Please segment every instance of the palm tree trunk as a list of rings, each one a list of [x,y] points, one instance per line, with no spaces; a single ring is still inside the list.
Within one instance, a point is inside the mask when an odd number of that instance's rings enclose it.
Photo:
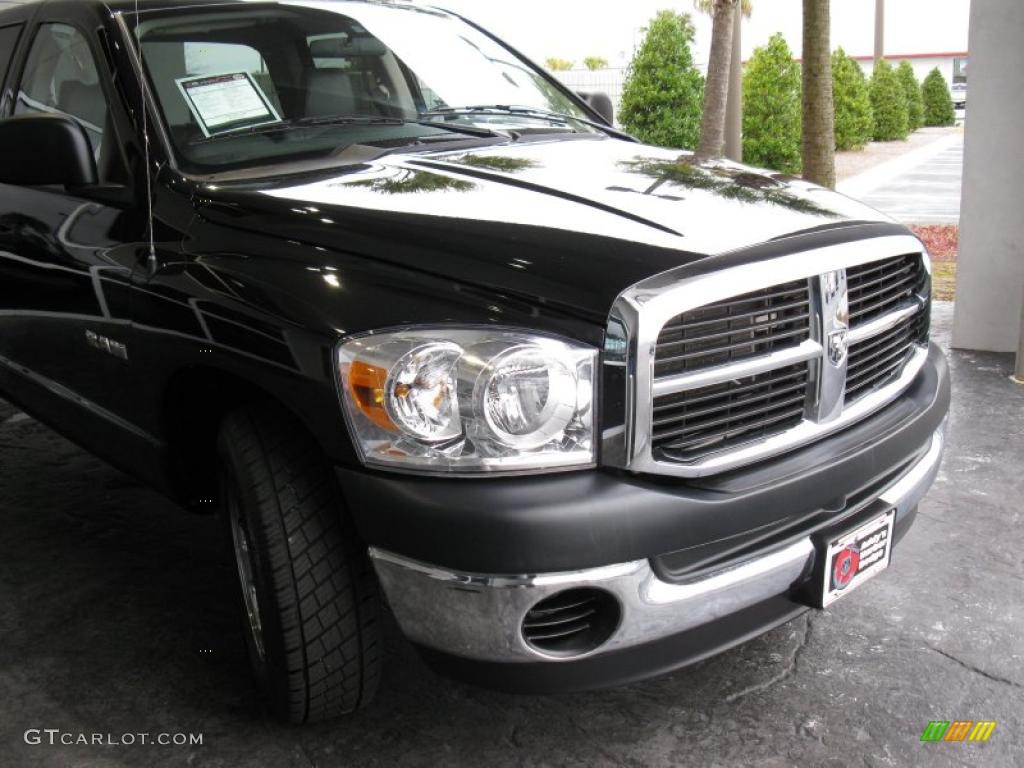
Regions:
[[[697,154],[700,159],[716,158],[722,155],[725,138],[725,128],[727,101],[729,88],[734,16],[738,9],[739,0],[715,0],[713,8],[713,28],[707,80],[705,86],[705,97],[700,140]]]
[[[740,163],[743,159],[742,136],[742,71],[741,40],[743,15],[741,5],[734,13],[734,19],[731,62],[726,114],[725,143],[725,156]]]
[[[874,48],[874,62],[876,63],[884,58],[885,0],[876,0],[875,17]]]
[[[830,25],[829,0],[803,0],[803,58],[802,77],[803,81],[802,140],[803,174],[805,179],[832,189],[835,185],[834,152],[835,148],[830,39]]]

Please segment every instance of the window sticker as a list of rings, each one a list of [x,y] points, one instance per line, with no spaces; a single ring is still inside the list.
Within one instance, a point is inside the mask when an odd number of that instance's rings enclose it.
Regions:
[[[248,72],[239,72],[218,75],[180,78],[176,82],[186,102],[206,137],[238,130],[281,122],[281,118],[263,91]]]

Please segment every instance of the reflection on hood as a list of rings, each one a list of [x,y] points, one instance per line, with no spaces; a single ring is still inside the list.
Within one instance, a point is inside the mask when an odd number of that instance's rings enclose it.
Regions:
[[[512,157],[499,155],[481,155],[468,153],[462,156],[446,158],[446,162],[482,169],[507,173],[515,173],[537,168],[541,165],[538,162],[527,158]]]
[[[661,185],[668,184],[684,189],[700,189],[736,202],[757,204],[765,202],[802,213],[830,218],[839,218],[839,214],[789,191],[785,184],[767,175],[754,173],[746,170],[718,165],[695,165],[693,156],[683,156],[674,162],[642,157],[619,163],[620,167],[630,172],[649,177],[656,182],[648,189],[647,194],[654,194]]]
[[[474,183],[429,172],[413,169],[400,169],[392,176],[350,182],[350,186],[365,187],[373,191],[391,195],[427,192],[436,192],[448,190],[463,192],[471,191],[476,187]]]

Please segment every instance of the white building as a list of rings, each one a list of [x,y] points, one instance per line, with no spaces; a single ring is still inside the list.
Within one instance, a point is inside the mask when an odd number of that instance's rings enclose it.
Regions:
[[[885,59],[895,66],[905,59],[913,66],[917,80],[922,81],[927,74],[937,67],[948,83],[961,82],[966,83],[967,77],[968,53],[964,51],[903,54],[886,54]],[[873,55],[862,55],[854,57],[866,72],[870,76],[873,64]]]

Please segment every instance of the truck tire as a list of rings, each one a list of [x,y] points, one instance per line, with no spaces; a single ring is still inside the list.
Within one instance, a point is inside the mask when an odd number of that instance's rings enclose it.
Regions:
[[[290,723],[314,723],[350,713],[370,702],[380,677],[381,655],[378,637],[380,606],[379,588],[368,557],[343,506],[335,477],[319,446],[291,416],[270,407],[252,407],[233,412],[223,421],[218,438],[221,473],[221,505],[239,575],[246,640],[254,673],[265,702],[276,716]]]

